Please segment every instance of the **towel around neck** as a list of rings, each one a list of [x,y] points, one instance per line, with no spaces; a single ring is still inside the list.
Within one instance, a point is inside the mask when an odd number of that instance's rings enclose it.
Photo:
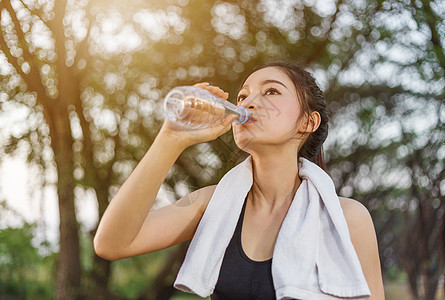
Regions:
[[[275,244],[272,262],[272,274],[277,299],[366,299],[371,295],[350,237],[346,221],[332,180],[327,173],[315,164],[304,158],[299,158],[299,175],[303,180],[296,192],[288,212],[282,224]],[[202,297],[207,297],[212,294],[219,276],[219,272],[226,249],[234,232],[242,208],[243,202],[253,183],[252,164],[252,157],[250,156],[225,174],[218,184],[198,226],[175,282],[174,286],[181,290],[194,293]]]

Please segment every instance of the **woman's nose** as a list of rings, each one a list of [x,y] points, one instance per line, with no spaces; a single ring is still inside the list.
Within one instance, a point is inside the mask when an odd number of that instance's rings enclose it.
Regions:
[[[253,98],[251,98],[250,96],[248,97],[241,102],[240,105],[248,109],[255,109],[256,106],[255,105],[253,102]]]
[[[245,107],[249,109],[253,109],[256,107],[253,105],[246,105]]]

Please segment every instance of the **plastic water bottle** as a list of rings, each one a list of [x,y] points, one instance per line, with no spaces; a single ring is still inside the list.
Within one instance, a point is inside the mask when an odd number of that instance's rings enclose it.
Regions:
[[[236,124],[243,124],[249,120],[250,114],[249,110],[244,107],[235,105],[226,100],[218,97],[207,90],[193,86],[182,86],[173,88],[167,95],[164,104],[164,108],[168,119],[173,122],[184,127],[192,129],[201,129],[221,124],[224,118],[229,114],[234,114],[237,116],[235,120]]]

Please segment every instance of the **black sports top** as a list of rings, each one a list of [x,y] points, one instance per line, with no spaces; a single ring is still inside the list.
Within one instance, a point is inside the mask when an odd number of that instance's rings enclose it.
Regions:
[[[265,261],[254,261],[249,258],[242,249],[241,234],[247,197],[246,198],[234,234],[226,250],[221,267],[217,283],[214,292],[211,296],[211,300],[237,300],[262,299],[267,300],[272,299],[276,299],[271,270],[272,258]]]

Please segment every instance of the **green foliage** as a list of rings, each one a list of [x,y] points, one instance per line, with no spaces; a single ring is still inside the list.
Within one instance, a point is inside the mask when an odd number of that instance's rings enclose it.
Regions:
[[[94,190],[98,199],[100,216],[111,198],[154,140],[163,121],[162,98],[173,86],[208,81],[228,91],[232,100],[244,75],[257,65],[275,59],[289,59],[302,62],[311,70],[324,89],[331,115],[330,134],[325,146],[329,171],[341,196],[352,197],[364,203],[372,214],[378,235],[383,270],[389,279],[398,278],[401,269],[410,279],[414,296],[417,282],[424,277],[434,283],[443,271],[445,259],[438,246],[443,243],[445,198],[443,194],[445,155],[444,140],[445,54],[443,1],[394,1],[390,0],[342,1],[255,1],[251,0],[211,1],[91,1],[86,6],[82,0],[66,7],[65,31],[58,35],[67,51],[56,54],[52,42],[45,47],[15,33],[3,10],[2,30],[5,43],[1,43],[1,54],[12,67],[2,69],[0,111],[6,112],[18,109],[6,104],[5,99],[29,108],[28,128],[7,137],[0,156],[12,153],[24,142],[28,144],[30,162],[41,165],[43,170],[53,163],[48,135],[49,113],[55,102],[70,121],[72,142],[68,147],[74,151],[74,177],[77,185]],[[165,188],[177,199],[183,194],[185,185],[190,190],[216,183],[242,156],[229,132],[218,140],[188,148],[180,157],[165,181]],[[150,294],[157,275],[166,261],[166,251],[113,263],[110,287],[114,293],[129,298]],[[52,8],[32,1],[18,1],[17,7],[39,18],[22,18],[23,28],[32,28],[36,22],[56,34],[57,30],[44,23],[52,18]],[[83,285],[94,288],[94,259],[90,236],[82,236],[82,249]],[[70,102],[73,93],[65,93],[60,84],[69,81],[79,97]],[[54,99],[61,96],[43,111],[42,98]],[[85,18],[77,23],[73,22],[82,16],[85,11]],[[43,84],[43,91],[36,88]]]
[[[39,249],[33,245],[34,232],[37,227],[33,224],[29,224],[25,223],[22,228],[7,228],[0,231],[0,298],[5,299],[48,299],[52,297],[53,289],[53,279],[52,272],[54,265],[54,256],[43,257],[38,253]]]
[[[113,268],[112,277],[110,283],[113,292],[118,295],[131,299],[136,299],[141,295],[146,294],[155,289],[153,285],[157,276],[160,272],[165,262],[165,260],[169,252],[173,251],[175,247],[152,253],[138,256],[114,262],[112,268]]]

